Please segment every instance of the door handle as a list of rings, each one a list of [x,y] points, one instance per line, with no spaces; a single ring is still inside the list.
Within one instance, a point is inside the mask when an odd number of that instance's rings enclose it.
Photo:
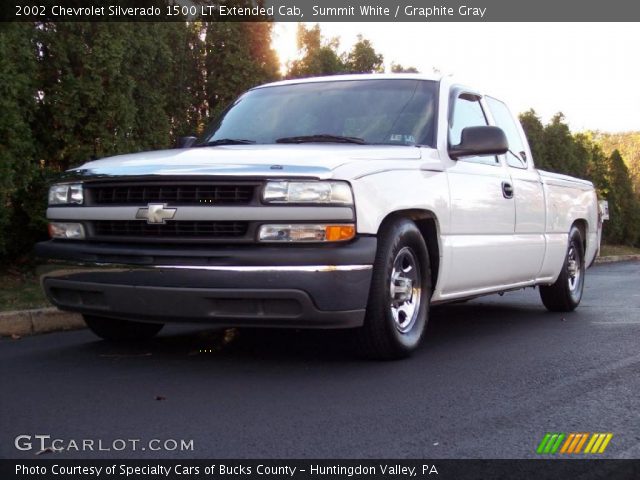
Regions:
[[[514,194],[514,189],[511,183],[504,181],[502,183],[502,191],[504,198],[509,199],[513,198]]]

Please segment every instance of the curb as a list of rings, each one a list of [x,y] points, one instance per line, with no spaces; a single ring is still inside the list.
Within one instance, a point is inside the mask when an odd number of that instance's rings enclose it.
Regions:
[[[81,315],[73,313],[61,311],[54,307],[31,310],[0,312],[0,336],[11,336],[18,337],[28,335],[58,331],[73,330],[86,327]]]
[[[80,314],[62,311],[54,307],[31,310],[0,312],[0,337],[5,336],[22,336],[59,331],[74,330],[87,327]],[[598,257],[595,262],[597,264],[606,264],[625,261],[636,261],[640,260],[640,255],[617,255],[615,256]]]
[[[635,261],[640,260],[640,255],[636,254],[629,255],[619,255],[600,257],[596,258],[595,264],[603,264],[619,262],[626,261]]]

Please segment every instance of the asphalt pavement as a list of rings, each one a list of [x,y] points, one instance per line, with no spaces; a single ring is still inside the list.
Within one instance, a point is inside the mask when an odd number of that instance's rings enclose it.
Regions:
[[[357,458],[535,458],[537,446],[546,432],[612,432],[613,438],[602,458],[640,458],[640,261],[595,266],[588,271],[582,305],[570,315],[546,312],[534,288],[433,309],[424,346],[408,361],[376,362],[355,359],[342,332],[248,331],[226,334],[200,327],[170,326],[150,343],[115,347],[99,340],[86,330],[0,340],[0,458],[36,458],[42,444],[36,435],[46,435],[82,450],[82,440],[93,441],[94,450],[55,452],[45,449],[46,458]]]

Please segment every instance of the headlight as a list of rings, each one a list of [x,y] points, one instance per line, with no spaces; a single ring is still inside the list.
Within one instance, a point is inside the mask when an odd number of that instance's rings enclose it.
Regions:
[[[340,224],[336,225],[318,224],[270,224],[260,226],[258,237],[260,242],[325,242],[346,241],[352,239],[355,235],[355,226],[352,224]]]
[[[303,182],[297,181],[276,181],[274,182],[268,182],[263,193],[263,201],[269,203],[298,203],[321,204],[353,204],[353,197],[351,189],[348,183],[337,181],[323,181],[315,182],[307,181]]]
[[[49,191],[48,200],[49,205],[79,204],[83,204],[83,193],[82,184],[58,184],[50,187]]]
[[[55,239],[65,239],[80,240],[85,238],[85,232],[82,224],[78,223],[62,222],[53,222],[48,225],[49,236]]]

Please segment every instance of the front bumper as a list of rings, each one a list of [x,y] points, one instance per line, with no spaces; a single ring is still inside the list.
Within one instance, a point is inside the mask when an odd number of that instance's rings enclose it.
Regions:
[[[318,328],[345,328],[361,326],[364,319],[376,246],[375,237],[361,237],[348,244],[310,247],[280,247],[262,246],[190,249],[169,246],[141,248],[115,245],[49,241],[37,245],[36,253],[53,261],[42,275],[42,285],[49,300],[60,309],[101,316],[140,321],[205,323],[227,326]]]

